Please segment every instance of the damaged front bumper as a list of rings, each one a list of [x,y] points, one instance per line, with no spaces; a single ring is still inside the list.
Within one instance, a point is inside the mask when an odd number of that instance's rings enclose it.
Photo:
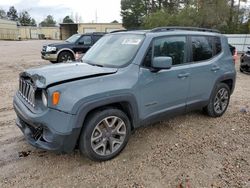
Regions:
[[[72,151],[75,148],[78,137],[80,133],[80,128],[73,128],[74,115],[69,114],[52,109],[48,109],[48,110],[42,113],[36,114],[30,111],[23,103],[19,97],[15,95],[13,103],[14,109],[17,115],[16,124],[22,131],[27,141],[32,145],[38,148],[59,152],[67,153]]]

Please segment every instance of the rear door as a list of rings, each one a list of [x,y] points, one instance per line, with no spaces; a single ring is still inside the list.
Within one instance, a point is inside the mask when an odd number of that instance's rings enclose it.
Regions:
[[[209,100],[210,95],[213,89],[215,83],[220,74],[221,68],[219,61],[221,57],[221,42],[219,37],[211,36],[190,36],[189,40],[190,42],[191,55],[190,74],[191,72],[190,79],[190,87],[187,101],[187,105],[190,107],[194,105],[194,107],[198,105],[202,105],[204,103]]]

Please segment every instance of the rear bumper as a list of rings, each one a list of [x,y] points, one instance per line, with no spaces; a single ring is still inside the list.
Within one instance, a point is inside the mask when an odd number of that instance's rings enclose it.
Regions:
[[[68,114],[51,109],[44,113],[40,114],[35,114],[30,111],[20,100],[16,95],[15,95],[13,104],[16,115],[17,113],[16,125],[20,128],[24,135],[26,140],[33,146],[39,148],[59,152],[65,152],[67,153],[72,151],[75,147],[78,137],[80,133],[80,128],[74,128],[69,131],[65,132],[59,132],[53,128],[55,124],[59,123],[59,126],[64,126],[71,127],[70,123],[74,121],[65,121],[65,117],[66,118],[74,118],[73,115]],[[63,121],[60,121],[60,118],[64,119]],[[50,117],[54,117],[53,119]]]

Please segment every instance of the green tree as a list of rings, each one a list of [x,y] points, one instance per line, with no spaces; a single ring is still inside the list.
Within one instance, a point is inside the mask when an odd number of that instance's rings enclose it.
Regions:
[[[74,23],[74,21],[68,16],[67,16],[63,19],[63,23]]]
[[[246,20],[250,19],[249,12],[246,7],[242,7],[242,2],[246,2],[246,0],[177,0],[121,0],[121,15],[123,19],[123,23],[124,27],[129,28],[150,28],[164,26],[187,26],[202,27],[218,29],[225,33],[245,33],[249,32],[249,26],[250,22]]]
[[[143,20],[149,16],[157,12],[162,11],[169,13],[174,14],[182,7],[186,4],[190,4],[193,0],[121,0],[121,14],[123,22],[123,26],[127,28],[140,28],[143,24]]]
[[[11,6],[9,9],[8,13],[7,11],[7,16],[10,20],[17,21],[18,20],[18,16],[17,11],[14,6]]]
[[[147,8],[144,3],[149,0],[147,0],[144,2],[143,0],[121,0],[121,14],[123,22],[123,26],[128,29],[139,28],[142,26],[143,20],[144,18],[147,14]]]
[[[48,15],[40,24],[41,27],[52,27],[56,26],[56,22],[53,17],[52,15]]]
[[[34,18],[32,18],[30,24],[32,26],[37,26],[36,21]]]
[[[0,9],[0,18],[7,18],[7,17],[6,13],[4,9]]]
[[[24,26],[30,26],[31,24],[31,19],[32,19],[27,11],[23,11],[19,13],[19,18],[18,19],[21,25]]]

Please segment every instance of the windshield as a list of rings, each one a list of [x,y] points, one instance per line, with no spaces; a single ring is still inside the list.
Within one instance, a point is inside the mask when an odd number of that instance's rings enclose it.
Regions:
[[[75,42],[79,39],[81,35],[79,34],[75,34],[73,35],[66,40],[66,42],[74,43]]]
[[[132,60],[140,46],[144,38],[144,35],[132,34],[115,34],[111,35],[107,35],[103,37],[84,55],[82,59],[83,62],[94,65],[108,67],[120,67],[124,66],[130,62]]]

